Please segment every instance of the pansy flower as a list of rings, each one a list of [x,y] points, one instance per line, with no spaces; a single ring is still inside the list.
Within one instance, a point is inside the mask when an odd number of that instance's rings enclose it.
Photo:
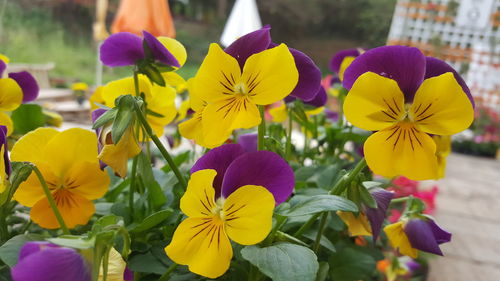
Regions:
[[[126,66],[139,64],[143,61],[147,59],[143,45],[146,45],[151,53],[154,62],[173,67],[179,67],[186,61],[185,49],[179,42],[172,38],[162,37],[157,38],[148,32],[143,30],[143,38],[128,32],[122,32],[114,34],[107,38],[100,47],[100,58],[103,64],[111,67]]]
[[[97,157],[97,139],[94,133],[80,128],[75,128],[60,132],[51,128],[39,128],[23,136],[14,146],[11,153],[11,161],[26,161],[35,164],[41,172],[46,182],[65,223],[69,228],[73,228],[77,225],[85,225],[96,210],[92,201],[101,197],[106,193],[110,181],[108,175],[100,169]],[[42,187],[35,173],[31,173],[28,179],[19,186],[14,195],[14,199],[24,206],[31,207],[30,216],[34,222],[47,229],[55,229],[60,227],[45,195]]]
[[[436,146],[429,134],[440,135],[452,135],[465,129],[473,122],[473,102],[468,89],[460,76],[444,62],[433,58],[426,58],[417,48],[401,46],[384,46],[367,51],[356,59],[346,70],[343,84],[345,88],[350,89],[343,106],[346,119],[356,126],[369,131],[377,131],[368,138],[364,145],[364,151],[367,163],[374,173],[387,177],[402,175],[415,180],[435,179],[438,175],[436,152]]]
[[[95,130],[98,138],[98,159],[102,162],[100,167],[110,166],[117,175],[123,178],[127,175],[127,168],[128,160],[141,152],[141,148],[138,142],[137,137],[134,132],[134,126],[129,126],[117,144],[113,143],[111,132],[112,124],[108,124]],[[92,112],[92,120],[94,122],[107,111],[104,109],[98,109]]]
[[[331,70],[337,74],[341,82],[344,78],[344,73],[345,71],[352,62],[359,56],[365,52],[365,50],[361,48],[350,48],[352,49],[348,49],[342,50],[336,53],[335,54],[332,58],[329,65],[330,69]]]
[[[357,217],[353,213],[347,212],[337,212],[340,218],[345,222],[348,227],[349,232],[351,236],[356,236],[360,235],[367,236],[372,236],[375,242],[381,230],[390,202],[394,195],[394,193],[380,188],[377,188],[369,191],[370,193],[377,203],[377,208],[371,208],[362,203],[361,210],[362,210]]]
[[[408,220],[400,221],[389,225],[384,228],[384,230],[391,244],[394,248],[398,248],[400,253],[415,259],[418,255],[418,250],[439,255],[443,255],[438,245],[451,241],[451,233],[448,232],[439,227],[432,219],[426,218],[414,218]]]
[[[11,270],[11,276],[14,281],[52,281],[56,280],[61,281],[91,281],[91,269],[85,258],[75,250],[70,248],[62,247],[46,242],[28,242],[24,244],[19,253],[19,261]]]
[[[139,90],[146,104],[146,111],[145,111],[148,122],[157,136],[163,135],[164,127],[168,124],[173,121],[177,113],[175,103],[175,99],[176,93],[175,89],[169,86],[164,87],[151,83],[147,77],[143,75],[138,75],[138,80]],[[131,95],[136,96],[134,81],[133,77],[129,77],[122,79],[110,82],[103,87],[101,95],[105,105],[109,107],[114,107],[116,98],[122,95]],[[139,137],[142,141],[142,133]]]
[[[2,60],[0,60],[0,93],[1,91],[0,100],[0,125],[3,125],[7,127],[7,135],[11,135],[13,131],[13,123],[10,117],[7,113],[15,110],[24,102],[29,102],[35,100],[38,95],[39,90],[38,85],[32,75],[28,71],[15,72],[9,73],[7,78],[1,78],[6,68],[6,63]]]
[[[294,186],[294,177],[292,168],[278,155],[270,151],[247,152],[238,144],[227,144],[210,151],[198,160],[191,170],[191,178],[186,192],[180,202],[180,208],[187,217],[176,230],[171,242],[165,249],[168,256],[175,262],[179,264],[188,265],[190,271],[211,278],[217,278],[228,270],[233,254],[230,240],[242,245],[251,245],[261,242],[269,233],[271,229],[273,212],[275,205],[282,203],[290,196]]]
[[[2,193],[6,188],[6,183],[7,179],[10,174],[11,170],[10,162],[8,154],[7,139],[7,127],[2,125],[0,125],[0,157],[4,158],[0,160],[0,193]]]

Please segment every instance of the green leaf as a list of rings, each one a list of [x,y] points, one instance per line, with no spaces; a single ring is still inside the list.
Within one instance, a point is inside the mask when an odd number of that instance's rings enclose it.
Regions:
[[[329,270],[329,264],[326,262],[320,262],[319,264],[319,268],[318,273],[316,277],[316,281],[325,281],[328,276]]]
[[[380,187],[384,184],[383,183],[375,181],[366,181],[362,182],[362,184],[365,188],[370,189],[378,187]]]
[[[108,202],[96,202],[95,205],[96,214],[99,215],[107,215],[111,214],[111,208],[113,204],[114,203]]]
[[[134,272],[153,273],[160,275],[164,274],[167,269],[167,265],[165,264],[151,253],[152,252],[148,252],[144,254],[137,254],[131,257],[128,261],[128,268]]]
[[[173,159],[174,163],[178,166],[187,161],[190,157],[192,152],[189,150],[176,155]],[[160,169],[166,173],[170,172],[171,170],[170,166],[167,164]]]
[[[147,217],[138,225],[129,232],[134,232],[136,233],[145,231],[150,229],[164,221],[168,218],[169,218],[173,211],[173,210],[169,208],[155,213]]]
[[[95,243],[94,239],[89,239],[84,237],[78,236],[65,235],[60,237],[46,239],[50,242],[61,246],[74,248],[79,249],[89,249],[93,247]]]
[[[134,97],[130,95],[123,95],[118,97],[115,101],[117,112],[113,122],[113,126],[111,132],[113,144],[117,144],[127,129],[133,124],[134,118],[135,102],[136,102]]]
[[[371,208],[377,208],[377,203],[369,191],[362,185],[358,185],[358,188],[361,199],[365,204]]]
[[[148,191],[148,200],[151,204],[155,210],[159,207],[166,203],[167,199],[160,186],[156,180],[153,173],[152,166],[150,161],[143,151],[138,156],[138,168],[139,176],[144,186]]]
[[[6,264],[10,267],[14,266],[17,263],[18,259],[19,252],[21,248],[26,242],[33,241],[40,241],[44,240],[44,236],[37,234],[25,234],[15,236],[3,244],[0,248],[0,259]]]
[[[113,108],[113,109],[108,110],[104,113],[97,119],[95,121],[92,128],[95,129],[99,128],[112,121],[115,117],[117,112],[117,108]]]
[[[305,247],[288,243],[278,243],[271,246],[262,248],[255,246],[247,246],[240,251],[243,257],[259,269],[263,273],[275,281],[314,281],[319,267],[316,255],[313,251]]]
[[[375,267],[376,263],[374,258],[368,254],[358,250],[351,248],[344,248],[343,250],[331,256],[329,261],[330,267],[330,273],[331,279],[338,281],[348,281],[369,280],[371,275],[375,271]]]
[[[299,203],[292,204],[294,200],[290,200],[291,206],[289,209],[279,215],[288,216],[299,216],[312,214],[325,211],[338,211],[357,212],[358,210],[357,206],[351,201],[342,197],[334,195],[316,195],[311,197],[301,196],[304,200],[295,200]]]
[[[23,104],[16,109],[16,110],[12,112],[11,118],[14,124],[14,131],[19,134],[25,134],[37,128],[45,125],[45,117],[42,111],[42,107],[36,104]]]
[[[149,109],[146,109],[146,114],[149,115],[156,117],[162,118],[165,117],[165,116],[161,114],[156,112]]]
[[[332,252],[336,252],[336,249],[332,242],[326,237],[323,234],[320,239],[320,245],[324,247]],[[312,241],[316,241],[317,231],[311,230],[301,235]]]

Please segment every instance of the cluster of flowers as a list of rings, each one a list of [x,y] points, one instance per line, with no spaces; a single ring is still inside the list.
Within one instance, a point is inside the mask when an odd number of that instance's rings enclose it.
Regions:
[[[386,46],[368,50],[344,50],[332,59],[331,68],[339,77],[322,87],[321,73],[312,60],[300,51],[272,42],[268,26],[240,38],[224,50],[217,44],[212,44],[195,77],[186,81],[175,72],[186,62],[186,49],[176,40],[144,33],[143,38],[129,33],[118,33],[107,39],[101,47],[101,62],[111,67],[133,65],[134,76],[111,82],[97,89],[91,99],[94,110],[92,114],[96,133],[77,128],[61,131],[49,128],[39,128],[26,134],[15,143],[9,155],[7,146],[8,126],[1,126],[0,142],[4,159],[0,167],[0,192],[14,187],[9,161],[29,163],[34,171],[11,192],[14,200],[30,209],[30,219],[44,229],[61,229],[65,235],[80,225],[88,225],[96,211],[93,201],[107,194],[111,179],[104,167],[108,166],[120,178],[130,178],[129,210],[133,210],[138,177],[143,176],[137,170],[140,155],[149,153],[149,142],[153,141],[177,178],[179,186],[185,189],[177,205],[182,214],[174,225],[175,230],[164,251],[174,265],[164,274],[166,279],[178,264],[187,265],[191,272],[210,278],[217,278],[229,270],[233,256],[233,241],[239,245],[272,244],[278,235],[302,245],[301,235],[322,215],[313,251],[317,252],[329,211],[335,210],[337,216],[346,224],[350,236],[372,236],[375,244],[383,229],[392,246],[402,254],[415,259],[420,251],[443,255],[438,245],[450,241],[451,234],[440,228],[426,212],[417,195],[407,197],[406,207],[398,219],[383,227],[394,192],[380,187],[366,188],[361,184],[365,164],[377,175],[389,178],[402,175],[414,181],[442,178],[447,145],[440,145],[440,136],[446,137],[466,129],[474,119],[474,105],[470,92],[461,77],[443,61],[425,56],[416,48],[401,46]],[[293,165],[289,161],[291,141],[292,119],[305,121],[321,113],[327,105],[327,91],[336,97],[339,110],[326,113],[342,125],[344,119],[356,127],[373,132],[363,144],[364,158],[332,187],[325,199],[345,200],[355,208],[334,209],[330,205],[307,214],[314,214],[294,237],[279,231],[293,207],[290,198],[296,187]],[[124,262],[128,249],[123,250],[121,255],[109,246],[103,255],[91,254],[56,245],[58,240],[51,240],[54,244],[42,242],[26,243],[21,250],[18,263],[12,269],[13,280],[88,280],[107,272],[107,279],[132,280]],[[163,136],[165,125],[177,122],[180,135],[210,150],[198,159],[190,169],[189,182],[185,182],[184,175],[158,137]],[[266,106],[273,122],[289,121],[285,157],[265,144],[273,138],[266,134]],[[19,86],[6,78],[1,86],[6,84],[9,100],[0,99],[0,110],[10,111],[24,99]],[[378,268],[392,280],[399,274],[392,261]],[[257,127],[259,134],[232,136],[237,130]],[[181,104],[177,115],[176,97],[187,90],[189,97]],[[306,130],[303,138],[315,137]],[[91,233],[99,233],[99,227],[93,226]],[[49,276],[44,279],[37,279],[32,276]],[[132,157],[132,169],[127,165]]]

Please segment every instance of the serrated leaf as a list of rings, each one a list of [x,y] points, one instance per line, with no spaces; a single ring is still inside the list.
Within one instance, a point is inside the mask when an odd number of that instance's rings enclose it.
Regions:
[[[242,249],[241,253],[244,259],[247,260],[259,269],[263,273],[275,281],[314,281],[319,267],[316,255],[313,251],[305,247],[288,243],[278,243],[271,246],[262,248],[255,246],[248,246]]]
[[[287,216],[301,216],[306,215],[313,214],[326,211],[338,211],[357,212],[358,210],[357,206],[351,201],[342,197],[334,195],[314,195],[316,196],[306,197],[304,199],[293,205],[283,213],[280,213],[280,215]]]
[[[147,217],[138,225],[130,231],[136,233],[145,231],[150,229],[161,223],[167,219],[173,213],[172,209],[169,208],[155,213]]]
[[[44,236],[37,234],[25,234],[27,235],[21,234],[23,235],[18,235],[13,237],[3,244],[0,248],[0,259],[6,264],[10,267],[14,266],[17,263],[18,259],[19,252],[22,247],[26,242],[33,241],[40,241],[44,240]]]

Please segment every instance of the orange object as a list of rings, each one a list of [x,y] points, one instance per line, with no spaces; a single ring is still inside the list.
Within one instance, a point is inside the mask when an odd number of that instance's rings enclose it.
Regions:
[[[111,28],[112,33],[123,32],[130,32],[142,36],[142,31],[145,30],[156,36],[165,36],[175,38],[175,28],[168,4],[168,0],[121,0],[121,2],[116,16]]]

